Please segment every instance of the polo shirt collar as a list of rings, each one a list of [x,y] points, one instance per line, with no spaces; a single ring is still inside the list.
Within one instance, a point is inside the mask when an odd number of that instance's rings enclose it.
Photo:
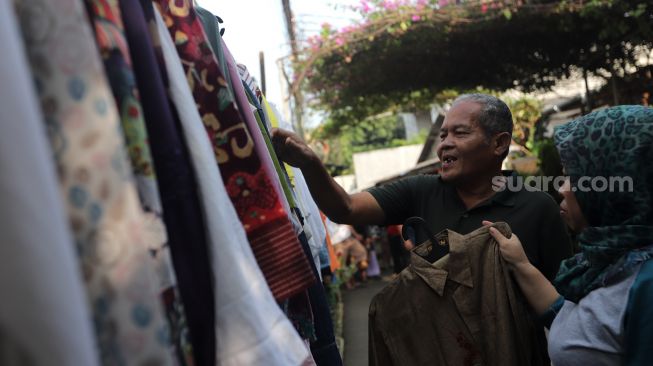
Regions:
[[[473,208],[476,208],[486,206],[496,203],[506,206],[510,207],[514,206],[516,202],[515,197],[515,192],[512,192],[505,188],[504,190],[496,193],[486,201]],[[455,188],[452,184],[442,181],[441,177],[439,177],[441,183],[448,190],[448,194],[454,195],[458,205],[464,210],[462,211],[467,211],[459,197]],[[514,179],[519,176],[515,171],[509,170],[505,170],[501,172],[506,178],[510,179]]]

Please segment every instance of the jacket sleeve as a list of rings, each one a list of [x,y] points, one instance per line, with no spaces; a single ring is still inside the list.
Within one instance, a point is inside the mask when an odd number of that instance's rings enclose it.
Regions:
[[[379,323],[383,318],[378,313],[378,308],[376,299],[373,299],[369,310],[368,333],[369,336],[368,343],[369,366],[392,366],[392,363],[390,353],[384,340],[384,336]]]
[[[568,233],[566,225],[560,216],[559,207],[553,199],[546,193],[542,193],[545,197],[542,207],[542,214],[541,223],[539,231],[540,242],[539,249],[540,264],[538,268],[550,282],[553,280],[558,272],[561,261],[565,259],[569,258],[573,255],[572,246]]]
[[[625,320],[625,365],[653,365],[653,260],[650,259],[643,264],[629,294]]]

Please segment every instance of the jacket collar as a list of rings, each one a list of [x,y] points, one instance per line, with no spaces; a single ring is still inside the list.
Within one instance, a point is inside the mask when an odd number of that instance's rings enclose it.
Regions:
[[[425,243],[415,248],[411,253],[411,263],[413,272],[417,275],[440,296],[443,296],[445,284],[449,273],[445,270],[437,267],[436,265],[443,261],[448,261],[448,256],[446,256],[437,262],[432,264],[417,253],[423,250],[426,255],[427,248],[430,244],[430,242],[425,242]]]
[[[489,232],[488,227],[482,227],[466,235],[462,235],[450,230],[445,230],[435,235],[438,242],[436,245],[449,245],[449,254],[432,264],[424,258],[428,253],[431,247],[431,242],[428,241],[415,248],[411,253],[411,262],[413,270],[421,279],[439,295],[443,296],[445,286],[447,278],[461,285],[471,288],[474,286],[470,262],[468,255],[469,246],[468,241],[475,238],[485,241],[491,237]],[[508,225],[500,222],[492,225],[505,235],[511,235],[511,231]]]

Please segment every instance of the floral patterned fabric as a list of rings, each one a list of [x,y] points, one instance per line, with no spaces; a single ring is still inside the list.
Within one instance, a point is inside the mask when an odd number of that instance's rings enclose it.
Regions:
[[[147,250],[149,246],[144,214],[139,203],[121,132],[119,117],[107,83],[82,3],[77,0],[59,0],[55,3],[43,0],[25,0],[17,2],[17,10],[30,63],[45,118],[52,151],[57,167],[61,192],[64,200],[91,306],[101,362],[106,365],[147,364],[173,365],[173,355],[169,352],[168,329],[158,297],[155,272]]]
[[[242,222],[257,260],[276,299],[287,298],[304,290],[314,282],[315,278],[310,269],[308,261],[301,248],[269,174],[262,166],[259,154],[266,149],[256,150],[252,137],[237,108],[230,99],[227,84],[209,45],[199,20],[190,1],[157,0],[160,11],[175,43],[186,73],[188,82],[200,111],[205,128],[214,148],[214,153],[230,197]]]
[[[637,265],[653,256],[653,206],[653,164],[653,108],[638,106],[618,106],[590,113],[555,129],[554,138],[564,166],[574,188],[580,188],[579,179],[601,177],[624,177],[632,179],[632,191],[625,184],[621,190],[617,184],[612,189],[583,191],[590,183],[584,181],[582,189],[576,189],[574,193],[589,226],[578,235],[581,253],[563,262],[555,281],[558,291],[568,300],[577,302],[593,289],[604,286],[612,279],[622,275],[628,275]]]
[[[96,42],[100,51],[107,75],[120,115],[124,134],[134,174],[138,182],[137,186],[143,203],[148,211],[161,212],[161,205],[149,146],[147,140],[148,136],[145,127],[142,108],[134,74],[131,65],[131,58],[127,42],[124,35],[124,28],[117,0],[86,0],[87,7],[94,26]]]
[[[147,243],[157,270],[161,297],[171,329],[171,342],[181,364],[187,364],[192,355],[183,306],[177,288],[177,283],[172,265],[166,229],[162,219],[162,208],[141,104],[134,74],[132,69],[130,53],[124,33],[122,18],[117,0],[86,0],[87,8],[94,25],[96,40],[121,118],[122,127],[141,203],[147,218],[145,226],[150,237]]]

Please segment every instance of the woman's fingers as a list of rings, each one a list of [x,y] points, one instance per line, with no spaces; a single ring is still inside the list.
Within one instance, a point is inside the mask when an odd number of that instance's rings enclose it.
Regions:
[[[493,227],[490,227],[489,230],[490,233],[495,240],[501,244],[502,241],[508,240],[500,231]]]
[[[485,220],[483,220],[482,223],[483,226],[488,226],[493,224],[493,222]]]
[[[512,233],[510,237],[504,236],[499,230],[494,227],[489,227],[489,233],[496,241],[503,257],[507,261],[512,264],[515,264],[528,261],[520,240],[516,234]],[[493,224],[492,223],[484,220],[483,225]]]

